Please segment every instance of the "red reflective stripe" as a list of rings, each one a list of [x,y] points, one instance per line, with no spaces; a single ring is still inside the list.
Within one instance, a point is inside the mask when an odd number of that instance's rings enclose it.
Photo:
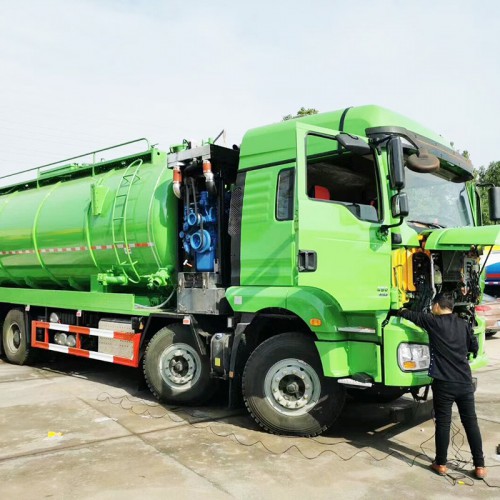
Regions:
[[[69,332],[73,333],[80,334],[90,335],[90,330],[88,327],[84,327],[73,325],[69,325]]]
[[[68,354],[76,355],[78,356],[85,357],[89,358],[90,354],[91,353],[87,350],[83,350],[83,349],[69,347],[68,350]]]
[[[136,340],[134,338],[137,334],[132,333],[120,332],[113,332],[113,338],[115,339],[128,341],[132,341]]]
[[[122,332],[113,332],[109,331],[114,337],[104,337],[132,342],[133,346],[133,355],[132,359],[116,356],[112,356],[112,363],[133,367],[139,367],[139,354],[141,334]],[[50,349],[50,345],[58,346],[58,344],[52,344],[48,342],[48,334],[50,327],[49,322],[37,321],[32,321],[31,330],[31,346],[43,349]],[[90,328],[73,325],[63,325],[68,327],[68,333],[72,333],[76,334],[77,347],[62,346],[68,349],[67,353],[72,355],[89,358],[93,352],[99,355],[98,351],[91,351],[82,349],[77,346],[81,346],[80,339],[80,335],[93,335]],[[37,329],[44,329],[44,341],[36,341],[36,335]],[[105,359],[101,360],[109,362]]]
[[[37,253],[59,253],[76,252],[92,250],[106,250],[130,248],[146,248],[155,246],[153,242],[139,242],[141,243],[120,244],[94,245],[90,247],[83,246],[73,247],[66,247],[44,248],[39,249]],[[28,255],[35,254],[37,251],[30,249],[20,250],[0,251],[0,255]]]

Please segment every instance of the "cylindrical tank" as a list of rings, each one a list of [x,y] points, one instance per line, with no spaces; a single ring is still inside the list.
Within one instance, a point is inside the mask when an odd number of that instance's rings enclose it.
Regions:
[[[46,172],[35,181],[0,189],[0,286],[87,290],[91,290],[91,281],[104,274],[109,277],[111,283],[125,282],[136,287],[147,285],[149,276],[175,266],[177,247],[176,225],[177,221],[177,202],[172,190],[172,171],[167,168],[166,154],[153,148],[147,152],[113,161],[89,166],[68,166]]]

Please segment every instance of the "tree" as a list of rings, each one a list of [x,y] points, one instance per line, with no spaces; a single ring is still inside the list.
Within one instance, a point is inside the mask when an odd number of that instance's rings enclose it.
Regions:
[[[488,167],[481,166],[477,171],[476,178],[477,184],[488,184],[496,186],[500,186],[500,160],[495,162],[491,162]],[[488,207],[488,186],[482,187],[479,188],[481,202],[483,221],[484,224],[494,224],[489,220]]]
[[[296,114],[297,115],[290,115],[292,114],[287,115],[282,118],[282,121],[287,121],[292,119],[299,118],[310,115],[318,114],[318,110],[314,108],[309,108],[301,107]]]

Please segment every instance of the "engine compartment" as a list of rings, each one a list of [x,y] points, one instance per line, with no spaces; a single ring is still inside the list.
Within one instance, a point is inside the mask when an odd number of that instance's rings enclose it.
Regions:
[[[467,251],[456,250],[442,251],[429,251],[422,248],[399,249],[394,251],[394,266],[393,285],[398,288],[402,304],[407,308],[414,311],[430,312],[432,300],[437,293],[444,292],[452,293],[455,303],[455,312],[472,323],[474,319],[474,308],[481,298],[480,275],[481,271],[480,262],[480,251],[473,246]]]

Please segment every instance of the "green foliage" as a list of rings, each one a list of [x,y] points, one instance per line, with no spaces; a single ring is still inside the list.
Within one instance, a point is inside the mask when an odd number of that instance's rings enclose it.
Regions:
[[[500,186],[500,160],[495,162],[491,162],[487,168],[483,166],[476,170],[476,182],[479,184],[492,184],[496,186]],[[488,225],[494,223],[490,221],[488,213],[488,186],[479,189],[481,202],[483,220],[483,224]]]
[[[301,107],[295,115],[291,115],[291,114],[287,115],[282,118],[282,121],[287,121],[292,119],[299,118],[310,115],[318,114],[318,110],[314,108],[309,108]]]

